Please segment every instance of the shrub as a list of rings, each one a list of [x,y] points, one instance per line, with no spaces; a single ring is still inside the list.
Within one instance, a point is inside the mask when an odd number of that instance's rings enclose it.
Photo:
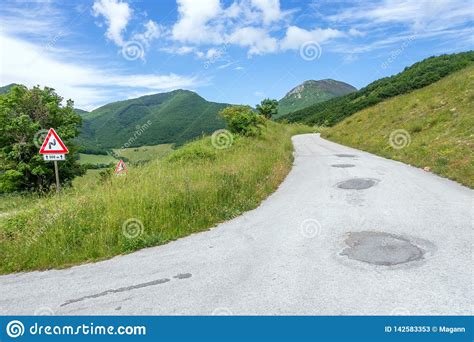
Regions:
[[[114,169],[115,168],[111,167],[100,171],[99,174],[99,183],[105,183],[110,182],[111,178],[114,173]]]
[[[195,142],[197,143],[192,143],[188,145],[177,150],[166,158],[167,161],[172,162],[180,161],[201,160],[216,160],[216,151],[214,148]]]
[[[240,105],[238,106],[233,106],[227,107],[218,113],[222,117],[223,117],[227,124],[228,129],[233,133],[245,136],[256,136],[261,133],[261,129],[265,124],[265,118],[257,114],[253,111],[251,107],[247,106]]]
[[[269,119],[278,113],[278,101],[273,99],[265,98],[267,99],[262,100],[261,103],[256,105],[256,108],[258,112],[266,118]]]

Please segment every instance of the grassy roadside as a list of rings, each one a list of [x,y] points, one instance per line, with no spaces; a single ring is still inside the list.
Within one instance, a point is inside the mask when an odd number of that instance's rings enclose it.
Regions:
[[[322,132],[322,136],[330,140],[422,168],[429,167],[433,172],[456,181],[474,189],[474,86],[474,64],[435,83],[406,95],[399,96],[359,112],[346,119],[337,125]],[[394,131],[392,140],[398,138],[399,149],[393,148],[390,143],[390,136]],[[404,146],[409,141],[408,145]]]
[[[63,267],[74,264],[106,258],[136,250],[144,247],[157,245],[206,229],[256,207],[265,198],[275,190],[290,170],[292,161],[291,135],[313,131],[309,127],[298,125],[283,125],[270,122],[260,138],[236,137],[232,146],[226,149],[214,149],[209,137],[191,143],[172,153],[165,159],[153,161],[145,165],[131,169],[127,176],[113,178],[101,185],[76,190],[72,188],[60,195],[47,198],[32,208],[0,221],[0,273]]]
[[[129,160],[136,163],[139,162],[148,161],[153,159],[157,157],[164,157],[168,154],[173,150],[173,144],[158,144],[160,145],[148,146],[144,146],[133,148],[127,148],[118,150],[114,150],[117,154],[128,159]]]

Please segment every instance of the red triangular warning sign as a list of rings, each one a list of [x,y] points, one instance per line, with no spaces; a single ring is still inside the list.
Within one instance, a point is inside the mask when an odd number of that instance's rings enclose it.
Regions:
[[[39,153],[42,154],[66,154],[69,152],[67,148],[57,134],[53,128],[50,128],[46,137],[40,149]]]
[[[124,160],[120,160],[117,164],[114,173],[115,175],[119,175],[125,173],[125,174],[128,173],[127,167],[123,161]]]

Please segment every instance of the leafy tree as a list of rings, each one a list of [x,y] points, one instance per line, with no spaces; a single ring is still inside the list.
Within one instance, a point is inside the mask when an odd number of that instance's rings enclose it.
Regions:
[[[273,99],[265,98],[267,99],[262,100],[260,104],[257,104],[256,108],[258,112],[266,118],[269,119],[274,115],[278,114],[278,101]]]
[[[265,124],[265,119],[261,116],[255,113],[250,106],[239,105],[237,106],[230,106],[225,108],[219,112],[219,116],[223,117],[227,124],[228,129],[233,133],[234,133],[246,136],[254,136],[259,135],[261,131],[261,127]]]
[[[8,192],[25,190],[48,191],[55,182],[54,167],[52,162],[43,160],[43,156],[39,154],[39,146],[45,136],[38,133],[45,132],[50,128],[54,128],[65,143],[69,150],[69,154],[64,161],[58,162],[61,183],[69,183],[75,176],[83,174],[84,170],[77,162],[77,150],[71,140],[79,134],[78,130],[81,125],[81,117],[73,111],[73,101],[68,100],[65,106],[61,104],[63,98],[56,94],[52,88],[45,87],[43,90],[38,87],[30,89],[24,86],[16,85],[8,93],[0,95],[0,192]]]

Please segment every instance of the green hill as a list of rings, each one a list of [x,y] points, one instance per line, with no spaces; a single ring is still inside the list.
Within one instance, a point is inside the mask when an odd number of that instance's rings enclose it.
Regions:
[[[229,105],[220,103],[209,102],[193,92],[185,90],[177,90],[169,92],[145,96],[139,98],[111,103],[87,113],[82,113],[83,123],[82,132],[78,139],[79,144],[86,148],[100,148],[104,149],[126,147],[172,143],[182,144],[184,142],[206,133],[210,133],[225,126],[223,120],[217,116],[217,112]]]
[[[76,108],[74,108],[74,111],[78,114],[82,116],[83,115],[87,114],[88,112],[84,110]]]
[[[399,96],[359,112],[323,132],[322,136],[336,142],[410,164],[419,167],[427,167],[437,174],[450,178],[474,189],[474,90],[473,86],[474,78],[474,65],[471,65],[431,85],[408,94]],[[395,143],[398,149],[391,146]]]
[[[306,81],[292,89],[279,101],[278,113],[277,118],[288,113],[296,111],[314,104],[318,103],[337,97],[351,93],[358,90],[356,88],[346,83],[330,79],[318,80],[320,81],[312,80]]]
[[[474,60],[474,51],[459,53],[428,58],[420,62],[414,64],[398,74],[393,76],[380,79],[372,83],[356,92],[313,105],[303,109],[291,113],[282,117],[290,122],[301,122],[312,125],[327,125],[331,126],[362,109],[369,107],[389,98],[399,95],[405,94],[433,83],[448,75],[465,67]]]

